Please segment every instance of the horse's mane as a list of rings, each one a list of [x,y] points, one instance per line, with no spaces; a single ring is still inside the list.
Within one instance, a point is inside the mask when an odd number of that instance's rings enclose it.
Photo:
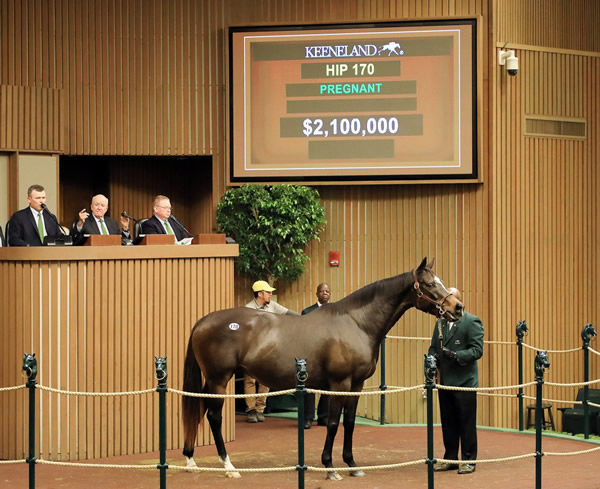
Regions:
[[[399,287],[399,283],[405,282],[409,283],[412,282],[412,272],[406,272],[399,275],[379,280],[369,284],[355,291],[338,301],[328,304],[331,313],[346,313],[354,309],[360,309],[372,303],[378,297],[384,297],[391,287],[398,293],[404,286]]]

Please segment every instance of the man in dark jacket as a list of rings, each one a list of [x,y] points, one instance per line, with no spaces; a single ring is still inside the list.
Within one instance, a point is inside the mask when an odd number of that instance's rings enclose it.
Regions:
[[[438,360],[438,371],[440,375],[440,385],[471,388],[479,386],[477,361],[483,354],[483,344],[484,330],[481,320],[475,315],[464,312],[461,318],[454,322],[441,318],[436,321],[429,351],[429,355],[435,355]],[[457,469],[459,474],[468,474],[475,471],[475,464],[470,462],[477,459],[477,442],[476,421],[477,399],[476,392],[438,389],[443,439],[445,449],[444,460],[458,460],[458,451],[460,443],[461,459],[466,462],[459,465],[447,463],[438,464],[434,468],[435,472]],[[457,289],[452,288],[448,291],[462,301],[460,293]]]
[[[129,228],[129,219],[121,215],[119,223],[107,215],[109,199],[101,193],[92,197],[89,213],[84,207],[79,213],[78,218],[72,225],[71,233],[76,244],[82,244],[85,240],[83,235],[98,234],[102,234],[121,235],[122,239],[129,239],[130,235]]]
[[[157,195],[154,200],[153,207],[153,216],[142,223],[141,230],[141,234],[171,234],[175,236],[175,240],[179,242],[185,238],[192,237],[182,224],[171,214],[172,208],[169,198],[163,195]]]
[[[317,299],[316,303],[302,310],[301,314],[303,315],[307,314],[328,303],[330,299],[331,295],[330,289],[327,283],[320,283],[317,287],[316,293]],[[304,412],[304,429],[310,429],[311,427],[315,412],[315,394],[306,393],[305,397]],[[326,395],[321,395],[319,401],[317,409],[317,424],[324,426],[327,424],[328,410],[328,399]]]
[[[7,225],[7,233],[6,238],[9,246],[42,246],[45,237],[54,237],[62,234],[56,217],[47,210],[46,205],[46,193],[44,187],[40,185],[31,185],[28,189],[28,194],[27,199],[29,206],[14,213]]]

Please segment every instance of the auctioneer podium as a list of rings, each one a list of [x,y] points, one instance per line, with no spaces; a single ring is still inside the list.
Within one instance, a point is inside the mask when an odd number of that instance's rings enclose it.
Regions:
[[[207,313],[233,306],[234,290],[233,262],[238,253],[237,244],[47,247],[0,247],[0,387],[22,386],[27,382],[21,371],[24,353],[35,353],[38,361],[38,384],[73,392],[128,392],[156,388],[154,356],[167,356],[168,387],[181,389],[184,356],[190,331],[196,321]],[[158,450],[158,399],[155,391],[145,394],[118,396],[90,396],[66,395],[36,389],[36,456],[50,460],[79,460],[154,451]],[[27,457],[28,389],[0,392],[0,459],[22,459]],[[179,395],[167,394],[167,449],[183,447]],[[226,441],[234,439],[234,402],[228,399],[225,404],[223,430]],[[209,425],[200,426],[199,444],[209,444]],[[233,382],[227,392],[234,394]]]

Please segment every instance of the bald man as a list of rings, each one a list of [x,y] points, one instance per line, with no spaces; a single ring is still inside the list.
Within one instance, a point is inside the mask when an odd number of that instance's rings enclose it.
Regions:
[[[71,231],[75,244],[83,244],[85,235],[96,234],[102,234],[121,235],[122,239],[130,239],[129,224],[129,219],[122,216],[120,218],[120,224],[110,217],[106,216],[109,206],[109,201],[107,197],[102,194],[93,195],[90,205],[90,212],[85,208],[79,211],[78,218],[73,224]]]

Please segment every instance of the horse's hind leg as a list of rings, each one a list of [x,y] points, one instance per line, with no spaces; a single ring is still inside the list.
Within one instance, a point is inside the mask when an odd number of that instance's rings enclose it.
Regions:
[[[347,397],[344,403],[344,434],[343,451],[342,453],[344,462],[350,467],[357,467],[353,457],[353,437],[357,406],[359,398],[357,396]],[[362,470],[355,470],[350,472],[350,476],[361,477],[365,475]]]
[[[207,413],[206,415],[214,438],[219,458],[226,470],[226,476],[230,478],[237,478],[241,477],[240,473],[235,469],[228,456],[222,434],[222,411],[224,402],[224,398],[207,398],[205,401],[207,408]],[[216,393],[222,394],[225,392],[225,388],[218,388]]]
[[[325,443],[322,454],[322,464],[327,468],[333,468],[332,457],[332,451],[339,424],[342,406],[340,397],[336,396],[331,396],[329,399],[329,403],[327,429],[327,434]],[[332,480],[341,480],[342,478],[336,471],[332,470],[327,472],[327,479]]]

